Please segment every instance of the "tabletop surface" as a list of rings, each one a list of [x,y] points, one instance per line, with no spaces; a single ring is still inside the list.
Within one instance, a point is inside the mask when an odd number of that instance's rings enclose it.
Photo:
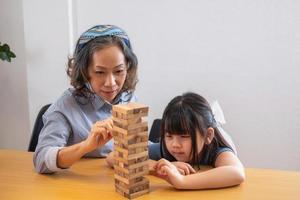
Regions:
[[[114,183],[114,170],[106,166],[105,159],[82,159],[73,165],[70,169],[61,171],[50,175],[42,175],[35,172],[32,161],[32,153],[20,151],[8,150],[0,150],[0,200],[19,199],[73,199],[98,199],[127,199],[115,192]],[[296,199],[300,199],[300,171],[286,171],[263,169],[246,169],[246,181],[242,184],[238,186],[228,188],[207,190],[176,190],[166,182],[154,176],[146,176],[150,181],[150,193],[137,198],[137,200],[148,199],[158,200],[179,199],[198,199],[208,200],[219,199],[227,200],[240,199]]]

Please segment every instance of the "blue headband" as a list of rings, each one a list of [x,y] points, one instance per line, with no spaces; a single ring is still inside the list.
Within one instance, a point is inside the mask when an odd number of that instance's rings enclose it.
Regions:
[[[89,41],[90,41],[98,37],[113,36],[115,36],[123,40],[123,41],[127,46],[127,47],[131,49],[131,46],[129,38],[126,33],[125,31],[118,27],[113,25],[99,25],[92,27],[82,34],[78,40],[76,47],[78,53]]]

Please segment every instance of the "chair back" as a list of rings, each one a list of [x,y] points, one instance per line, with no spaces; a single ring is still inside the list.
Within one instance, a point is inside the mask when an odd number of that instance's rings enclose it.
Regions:
[[[155,143],[158,143],[160,141],[160,137],[161,133],[160,134],[161,119],[155,119],[153,122],[153,123],[150,130],[149,136],[149,140]]]
[[[28,149],[29,152],[34,152],[36,148],[37,145],[40,132],[44,125],[43,122],[42,117],[43,115],[47,110],[50,106],[52,104],[48,104],[44,106],[43,106],[40,110],[36,119],[35,122],[31,137]]]

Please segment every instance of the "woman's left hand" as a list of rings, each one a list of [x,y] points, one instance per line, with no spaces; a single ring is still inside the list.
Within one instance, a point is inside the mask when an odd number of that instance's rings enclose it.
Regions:
[[[160,159],[157,163],[155,167],[157,175],[168,182],[176,188],[180,188],[180,187],[182,184],[185,176],[180,173],[176,166],[167,160],[165,159]]]

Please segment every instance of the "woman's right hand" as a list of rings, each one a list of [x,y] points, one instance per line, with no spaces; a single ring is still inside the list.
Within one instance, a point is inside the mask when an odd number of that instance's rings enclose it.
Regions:
[[[86,146],[86,151],[89,152],[94,150],[102,146],[110,140],[112,139],[112,134],[113,122],[112,118],[108,118],[108,119],[100,121],[95,122],[91,129],[90,133],[86,140],[84,142],[85,148]]]

